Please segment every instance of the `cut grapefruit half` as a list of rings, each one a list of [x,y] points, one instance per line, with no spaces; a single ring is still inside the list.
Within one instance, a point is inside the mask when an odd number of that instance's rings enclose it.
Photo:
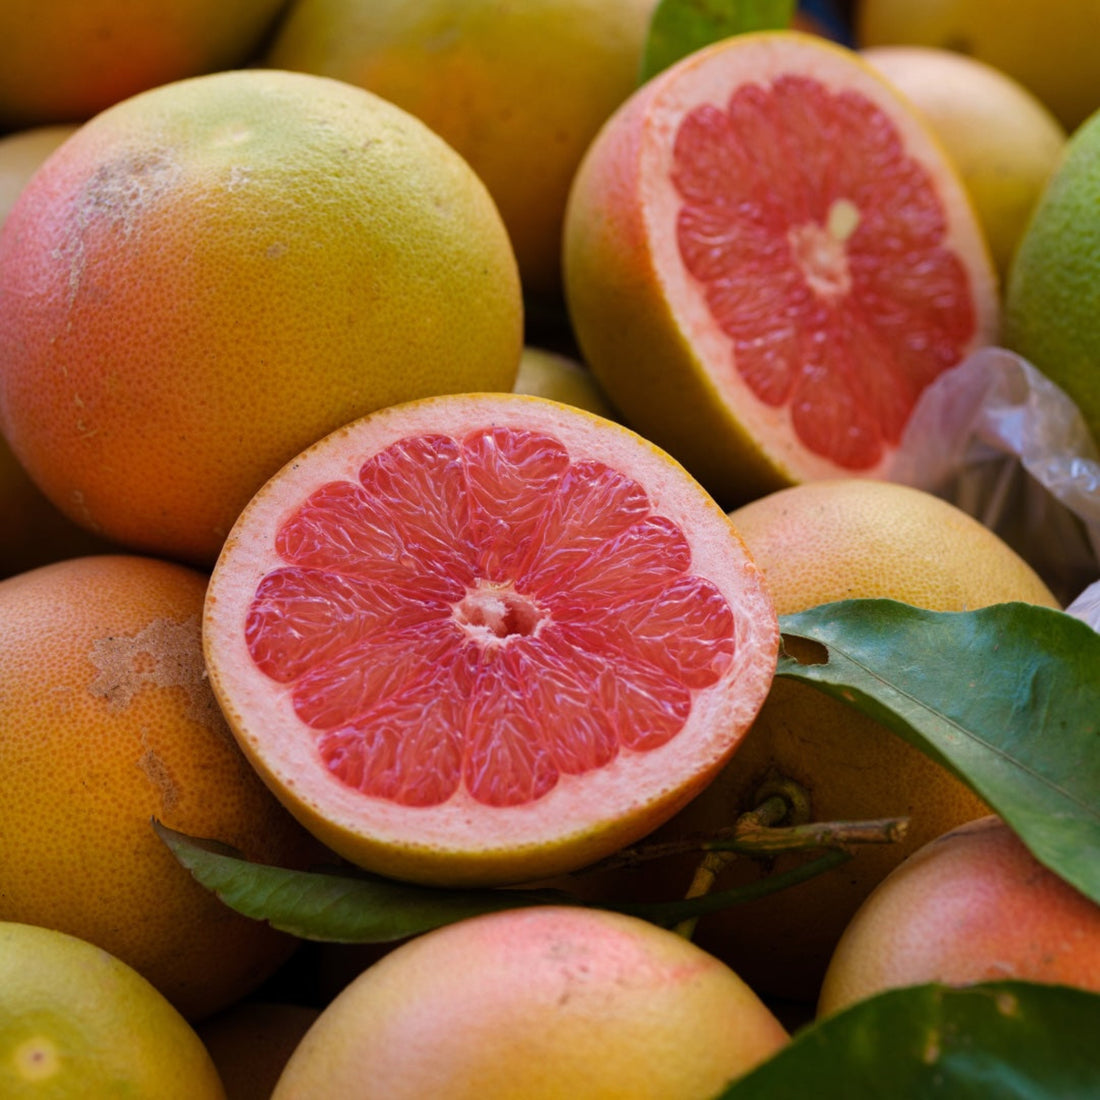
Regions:
[[[325,844],[355,864],[394,877],[444,886],[527,881],[579,868],[635,840],[671,816],[717,774],[756,715],[774,676],[778,643],[777,615],[757,568],[724,511],[675,460],[628,429],[595,415],[543,398],[509,394],[469,394],[413,402],[372,413],[316,443],[270,480],[241,514],[212,573],[204,620],[204,646],[212,685],[243,750],[286,807]]]
[[[731,505],[799,481],[842,476],[884,477],[916,400],[927,384],[978,345],[996,340],[999,309],[996,276],[976,214],[948,156],[914,108],[850,49],[795,30],[736,35],[690,55],[643,85],[604,125],[578,170],[570,195],[563,243],[567,306],[583,355],[627,423],[676,456],[723,503]]]

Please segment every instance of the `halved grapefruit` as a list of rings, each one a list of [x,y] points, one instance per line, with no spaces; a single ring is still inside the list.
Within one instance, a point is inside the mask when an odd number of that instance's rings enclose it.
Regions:
[[[579,868],[638,838],[675,813],[721,769],[759,709],[774,675],[779,633],[774,606],[742,541],[719,506],[675,460],[626,428],[570,406],[527,395],[477,394],[423,400],[381,410],[322,439],[275,475],[244,510],[223,548],[208,589],[203,638],[211,683],[243,749],[280,799],[323,843],[358,865],[394,877],[439,884],[486,884],[528,880]]]
[[[949,158],[918,113],[853,51],[804,32],[778,31],[738,35],[691,54],[644,85],[604,124],[575,177],[567,212],[563,255],[568,308],[583,355],[627,422],[681,460],[724,504],[731,505],[788,484],[822,477],[883,476],[921,390],[978,345],[995,341],[999,313],[996,277],[979,223]]]

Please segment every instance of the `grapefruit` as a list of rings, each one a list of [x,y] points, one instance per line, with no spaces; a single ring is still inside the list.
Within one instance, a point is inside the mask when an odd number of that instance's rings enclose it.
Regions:
[[[1100,290],[1100,110],[1071,134],[1060,163],[1038,201],[1015,254],[1005,294],[1004,343],[1035,366],[1068,394],[1078,407],[1094,440],[1100,445],[1100,322],[1095,306]]]
[[[629,424],[678,457],[724,504],[738,503],[795,481],[844,475],[883,476],[916,400],[929,381],[997,334],[998,302],[995,274],[966,190],[926,120],[854,51],[801,31],[741,34],[695,52],[650,80],[609,118],[578,169],[567,209],[564,248],[566,299],[583,357]]]
[[[1044,0],[1014,0],[1009,10],[1000,0],[856,0],[854,25],[857,43],[864,46],[895,45],[919,45],[951,49],[994,66],[1026,86],[1043,101],[1070,132],[1100,106],[1100,67],[1096,65],[1095,34],[1100,22],[1100,4],[1095,0],[1060,0],[1055,10]]]
[[[128,1097],[134,1100],[224,1100],[225,1094],[212,1060],[192,1027],[147,980],[112,955],[78,938],[56,931],[24,923],[0,921],[0,1094],[7,1100],[78,1100],[89,1097]]]
[[[1039,98],[1013,78],[990,65],[954,51],[930,47],[882,46],[862,50],[862,55],[918,107],[931,124],[950,155],[972,199],[1000,277],[1006,277],[1013,253],[1029,216],[1061,154],[1066,140],[1066,130]]]
[[[604,120],[636,87],[647,29],[656,0],[532,0],[505,4],[491,0],[295,0],[275,37],[266,62],[275,67],[318,73],[367,88],[421,118],[469,162],[492,194],[513,242],[525,292],[538,297],[559,299],[562,220],[571,179],[585,150]]]
[[[810,819],[824,821],[909,817],[908,833],[901,842],[854,847],[852,860],[812,880],[700,919],[694,936],[700,945],[718,955],[760,992],[812,1003],[834,946],[862,899],[908,854],[950,828],[988,813],[990,808],[963,783],[881,724],[810,686],[779,677],[734,758],[706,790],[652,838],[660,840],[700,833],[708,836],[758,805],[761,788],[779,775],[791,779],[808,794]],[[960,509],[924,491],[888,482],[848,478],[808,483],[770,494],[730,514],[763,573],[780,615],[844,598],[892,598],[932,610],[965,610],[1011,599],[1058,607],[1040,578],[998,537]],[[613,880],[581,887],[637,896],[657,881],[665,897],[684,893],[698,859],[674,864],[658,879],[655,871],[621,873]],[[806,861],[804,854],[788,854],[768,863],[740,857],[719,877],[714,889],[754,883]]]
[[[185,80],[135,96],[97,115],[51,155],[27,185],[0,232],[0,427],[31,476],[53,502],[76,521],[132,549],[209,566],[240,509],[281,464],[325,433],[379,406],[440,392],[512,388],[522,345],[522,308],[514,256],[493,201],[467,164],[420,121],[366,91],[318,76],[248,69]]]
[[[379,411],[326,437],[274,475],[243,511],[216,564],[207,596],[203,638],[212,686],[246,754],[286,806],[323,842],[352,862],[385,875],[438,884],[505,883],[554,874],[594,861],[655,827],[696,794],[730,756],[767,692],[778,652],[776,615],[755,567],[724,512],[675,461],[624,427],[563,404],[525,395],[483,394],[426,399]]]
[[[930,841],[897,867],[866,899],[843,934],[832,957],[821,992],[818,1015],[830,1014],[887,989],[928,982],[960,985],[1008,979],[1069,985],[1100,993],[1100,907],[1034,859],[1019,837],[999,818],[988,815]]]
[[[284,962],[297,944],[293,938],[233,912],[193,880],[151,829],[152,817],[188,834],[225,841],[257,860],[305,867],[320,849],[271,796],[244,759],[225,725],[204,674],[200,634],[206,576],[184,566],[121,554],[63,560],[0,582],[0,840],[3,888],[0,892],[0,919],[48,926],[93,942],[144,974],[186,1017],[198,1019],[245,995]]]
[[[524,1100],[629,1098],[633,1100],[708,1100],[787,1043],[787,1032],[751,990],[733,972],[682,937],[633,917],[581,908],[547,907],[507,911],[452,924],[399,946],[353,981],[324,1011],[291,1056],[271,1100],[305,1100],[325,1096],[411,1100],[430,1096],[458,1100]]]
[[[213,0],[161,0],[153,6],[138,0],[51,0],[48,12],[31,0],[6,0],[0,7],[0,130],[25,128],[46,123],[80,123],[121,99],[169,81],[241,65],[249,61],[272,26],[286,0],[236,0],[229,4]]]

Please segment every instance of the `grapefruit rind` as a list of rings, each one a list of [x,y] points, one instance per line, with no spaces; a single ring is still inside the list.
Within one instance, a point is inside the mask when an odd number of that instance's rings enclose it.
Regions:
[[[628,423],[678,458],[724,504],[731,505],[801,481],[851,475],[853,471],[807,449],[792,431],[788,404],[768,407],[730,367],[733,347],[711,314],[703,285],[690,275],[679,252],[675,227],[683,201],[672,182],[674,145],[680,125],[692,110],[705,104],[724,108],[737,86],[757,82],[767,85],[783,73],[812,78],[830,92],[854,91],[885,112],[904,138],[904,151],[930,174],[947,222],[942,244],[962,258],[970,280],[975,321],[973,338],[960,354],[995,339],[1000,316],[996,274],[971,201],[935,134],[908,103],[851,49],[796,31],[742,34],[695,52],[643,85],[606,123],[588,151],[575,177],[567,210],[564,249],[566,300],[584,357]],[[892,447],[875,464],[855,471],[863,477],[886,478]]]
[[[320,440],[272,478],[245,509],[228,539],[211,577],[204,619],[204,646],[212,687],[243,750],[282,803],[321,841],[356,865],[391,877],[443,885],[502,884],[564,873],[590,863],[641,837],[680,809],[722,768],[763,702],[774,673],[778,644],[777,618],[759,572],[725,513],[676,462],[630,430],[594,415],[549,400],[522,395],[484,394],[412,402],[372,414]],[[462,788],[441,805],[416,807],[361,794],[326,770],[310,732],[292,710],[291,685],[277,683],[257,668],[244,639],[251,599],[263,577],[283,564],[274,548],[276,530],[318,486],[336,479],[355,479],[363,460],[399,440],[422,433],[462,434],[488,424],[540,430],[560,439],[574,461],[591,458],[623,471],[644,486],[654,511],[679,525],[691,543],[692,573],[716,584],[733,611],[735,656],[713,686],[695,691],[690,715],[679,733],[662,746],[643,752],[622,751],[606,766],[574,776],[562,775],[549,793],[524,804],[497,808],[479,803]]]

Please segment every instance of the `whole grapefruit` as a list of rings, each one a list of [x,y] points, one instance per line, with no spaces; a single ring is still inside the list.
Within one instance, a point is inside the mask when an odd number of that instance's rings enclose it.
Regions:
[[[761,1001],[731,970],[684,938],[634,917],[577,907],[542,907],[507,911],[446,926],[399,946],[357,978],[327,1007],[289,1059],[272,1100],[309,1100],[322,1096],[408,1100],[429,1096],[471,1100],[629,1097],[633,1100],[707,1100],[786,1044],[788,1034]]]
[[[89,121],[45,162],[24,190],[0,232],[0,428],[36,483],[71,518],[133,549],[200,564],[211,564],[241,507],[279,466],[322,435],[370,410],[405,399],[442,392],[512,388],[522,345],[522,307],[514,256],[493,201],[468,165],[423,123],[371,93],[317,75],[244,69],[168,84],[121,102]]]
[[[319,849],[267,791],[237,748],[211,693],[201,658],[200,624],[207,577],[185,566],[128,555],[98,555],[47,565],[0,582],[0,712],[0,865],[4,867],[0,919],[52,927],[97,944],[143,974],[188,1018],[198,1018],[231,1003],[267,978],[294,950],[295,939],[233,912],[191,878],[153,831],[152,819],[191,835],[222,841],[260,861],[303,867]]]
[[[834,945],[861,901],[907,854],[954,826],[990,812],[979,797],[930,758],[869,717],[807,685],[779,677],[736,754],[712,785],[652,838],[656,840],[717,831],[757,805],[764,789],[780,776],[794,781],[809,797],[809,818],[820,821],[870,820],[900,816],[910,819],[903,841],[857,846],[850,861],[816,878],[699,920],[696,941],[725,960],[760,992],[812,1002]],[[965,610],[1011,599],[1057,607],[1056,601],[1032,569],[993,533],[956,507],[928,493],[893,483],[852,478],[808,483],[770,494],[730,514],[762,571],[780,615],[841,599],[884,597],[932,610]],[[740,857],[718,878],[715,889],[757,882],[805,861],[803,854],[788,854],[766,863]],[[660,880],[666,896],[686,891],[695,861],[678,867],[678,878]],[[645,885],[641,871],[618,875],[616,891],[638,891]]]
[[[562,221],[570,183],[583,153],[605,119],[637,86],[645,37],[655,0],[526,0],[522,3],[474,0],[295,0],[266,57],[270,65],[338,78],[369,89],[418,116],[445,139],[470,163],[491,192],[513,242],[525,291],[540,297],[559,298]]]
[[[47,10],[30,0],[6,0],[0,7],[0,131],[53,123],[77,123],[131,95],[174,80],[242,65],[249,61],[274,23],[286,0],[159,0],[155,5],[138,0],[52,0]]]
[[[71,935],[30,924],[0,920],[0,1094],[8,1100],[79,1100],[90,1097],[129,1097],[135,1100],[226,1100],[216,1068],[200,1038],[178,1011],[139,973],[99,947]]]
[[[735,35],[691,54],[650,80],[613,114],[590,146],[572,184],[566,215],[563,255],[566,300],[581,353],[625,421],[674,455],[727,507],[798,481],[843,476],[883,476],[922,388],[975,347],[996,338],[999,308],[996,279],[980,225],[953,164],[917,109],[853,51],[815,35],[789,30]]]
[[[381,874],[439,885],[500,884],[564,872],[605,856],[673,815],[719,771],[762,703],[775,669],[778,637],[774,610],[755,566],[725,514],[684,469],[651,443],[614,422],[561,403],[525,394],[465,394],[425,399],[378,411],[320,440],[272,477],[243,511],[214,567],[202,631],[211,684],[247,756],[298,819],[344,858]]]
[[[997,816],[985,816],[930,841],[899,865],[863,903],[842,935],[828,967],[818,1007],[819,1015],[830,1014],[886,989],[934,981],[958,985],[1012,978],[1074,986],[1100,993],[1100,906],[1038,862],[1011,828]]]

